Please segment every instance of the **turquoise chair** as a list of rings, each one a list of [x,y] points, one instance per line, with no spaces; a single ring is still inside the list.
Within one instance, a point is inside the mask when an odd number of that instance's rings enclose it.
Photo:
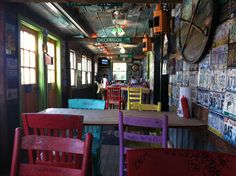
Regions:
[[[94,126],[90,125],[92,126],[85,126],[83,130],[83,139],[86,133],[91,133],[93,134],[92,157],[93,155],[93,176],[99,176],[100,174],[100,166],[101,160],[100,158],[101,144],[102,126]],[[105,102],[104,100],[92,99],[69,99],[68,102],[68,107],[70,108],[77,109],[81,109],[100,110],[104,110],[105,108]]]

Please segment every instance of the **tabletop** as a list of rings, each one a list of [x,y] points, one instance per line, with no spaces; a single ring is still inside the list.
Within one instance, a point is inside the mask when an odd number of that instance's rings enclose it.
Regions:
[[[91,110],[79,109],[59,108],[48,108],[38,113],[64,114],[77,115],[83,115],[84,117],[84,124],[87,125],[118,125],[118,110],[114,109],[106,110]],[[167,114],[168,118],[168,126],[171,127],[192,127],[205,126],[208,124],[207,123],[194,118],[191,118],[187,119],[178,117],[176,113],[172,112],[163,112],[147,111],[123,110],[124,116],[132,116],[144,118],[147,117],[160,118]]]

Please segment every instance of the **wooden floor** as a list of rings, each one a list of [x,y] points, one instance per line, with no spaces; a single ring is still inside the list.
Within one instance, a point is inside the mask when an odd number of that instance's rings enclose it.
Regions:
[[[119,174],[119,146],[117,145],[102,145],[101,154],[101,164],[100,168],[101,176],[118,176]]]

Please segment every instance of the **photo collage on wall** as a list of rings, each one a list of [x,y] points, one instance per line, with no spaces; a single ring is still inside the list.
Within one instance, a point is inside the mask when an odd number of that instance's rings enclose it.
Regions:
[[[176,61],[176,74],[169,75],[172,80],[169,84],[169,100],[171,100],[168,105],[178,107],[179,90],[181,86],[191,87],[192,91],[192,102],[209,110],[208,119],[208,126],[209,130],[234,145],[236,145],[236,18],[226,21],[217,27],[211,49],[198,64],[188,64],[182,59]],[[180,55],[175,57],[182,58]]]

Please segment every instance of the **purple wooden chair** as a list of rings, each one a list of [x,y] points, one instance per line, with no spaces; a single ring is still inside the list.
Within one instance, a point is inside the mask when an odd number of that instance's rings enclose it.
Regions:
[[[156,144],[160,144],[162,148],[167,148],[167,138],[168,120],[168,116],[164,116],[164,117],[159,119],[155,118],[128,117],[123,117],[123,112],[119,110],[119,135],[120,155],[120,167],[119,172],[120,170],[119,176],[124,176],[126,168],[125,167],[125,156],[127,148],[127,147],[124,146],[125,141],[133,141],[141,144],[144,143]],[[161,132],[161,134],[155,135],[150,135],[153,133],[149,132],[153,130],[154,129],[159,129],[159,132]],[[125,126],[130,127],[135,127],[135,131],[131,131],[129,128],[128,131],[124,129]],[[142,128],[141,132],[137,132],[136,126]],[[150,129],[150,131],[147,131],[146,128]],[[145,130],[142,129],[145,128]]]

